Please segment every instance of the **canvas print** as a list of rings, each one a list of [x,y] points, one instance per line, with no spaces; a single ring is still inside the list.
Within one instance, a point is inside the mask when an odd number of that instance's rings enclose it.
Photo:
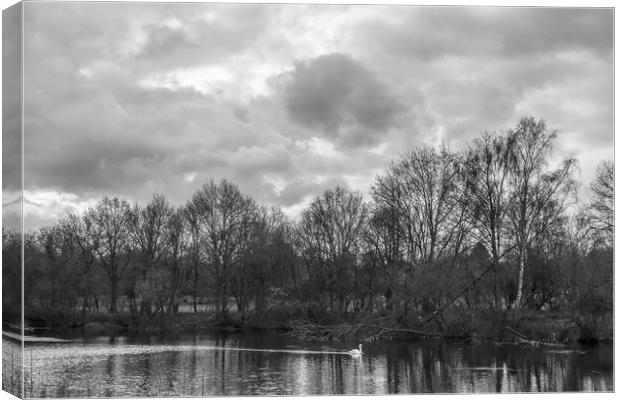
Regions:
[[[613,8],[123,2],[25,1],[3,10],[2,257],[2,389],[21,398],[185,397],[267,395],[438,394],[546,392],[613,392],[613,239],[614,233]]]

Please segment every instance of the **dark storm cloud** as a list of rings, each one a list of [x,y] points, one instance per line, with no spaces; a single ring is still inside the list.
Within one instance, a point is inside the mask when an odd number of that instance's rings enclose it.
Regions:
[[[293,120],[310,128],[319,129],[327,137],[337,139],[341,137],[343,130],[350,126],[357,127],[355,137],[359,143],[375,142],[380,134],[396,123],[398,116],[405,111],[405,105],[397,99],[375,74],[348,55],[340,54],[328,54],[304,61],[297,62],[293,71],[284,78],[284,102],[290,116]]]

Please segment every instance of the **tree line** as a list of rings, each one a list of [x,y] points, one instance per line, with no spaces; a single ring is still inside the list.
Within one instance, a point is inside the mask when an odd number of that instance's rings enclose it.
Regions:
[[[47,315],[63,315],[74,321],[84,321],[96,310],[115,314],[121,296],[136,327],[178,312],[188,298],[191,311],[201,315],[201,303],[208,302],[216,315],[230,314],[231,306],[242,323],[273,318],[284,320],[302,319],[318,323],[385,318],[402,327],[432,326],[471,332],[483,313],[556,311],[566,313],[594,332],[604,318],[610,318],[613,305],[613,161],[602,161],[590,186],[591,202],[577,200],[576,160],[568,158],[551,167],[550,162],[557,137],[542,120],[526,117],[510,130],[484,133],[462,151],[427,146],[413,149],[389,164],[375,179],[366,199],[363,194],[340,187],[331,188],[314,198],[295,221],[287,217],[279,208],[260,205],[227,180],[206,183],[184,205],[173,207],[162,194],[155,194],[144,207],[119,198],[105,197],[83,213],[70,213],[51,226],[24,233],[24,301],[27,308],[45,310]],[[3,229],[3,288],[5,308],[18,303],[22,292],[14,283],[19,279],[20,234]]]

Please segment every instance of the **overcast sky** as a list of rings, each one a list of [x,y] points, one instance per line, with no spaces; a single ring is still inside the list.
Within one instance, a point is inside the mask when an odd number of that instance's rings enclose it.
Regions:
[[[401,153],[417,146],[447,143],[460,150],[483,131],[510,128],[525,114],[545,119],[550,128],[558,130],[556,159],[570,155],[578,158],[584,188],[588,184],[600,159],[613,159],[613,11],[601,9],[502,8],[386,6],[340,6],[126,3],[25,3],[25,153],[26,229],[52,223],[68,210],[78,210],[94,203],[104,195],[115,195],[145,204],[155,190],[163,194],[174,204],[182,204],[208,180],[229,179],[262,204],[279,204],[288,215],[297,216],[310,199],[327,188],[340,184],[366,193],[376,174]],[[5,200],[17,187],[5,176]],[[5,226],[16,220],[5,214]]]

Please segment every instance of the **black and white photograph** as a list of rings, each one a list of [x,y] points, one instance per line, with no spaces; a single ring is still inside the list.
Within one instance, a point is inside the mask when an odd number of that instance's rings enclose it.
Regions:
[[[614,6],[544,6],[104,1],[27,1],[2,4],[2,390],[20,398],[83,398],[376,395],[529,393],[533,392],[614,393]]]

